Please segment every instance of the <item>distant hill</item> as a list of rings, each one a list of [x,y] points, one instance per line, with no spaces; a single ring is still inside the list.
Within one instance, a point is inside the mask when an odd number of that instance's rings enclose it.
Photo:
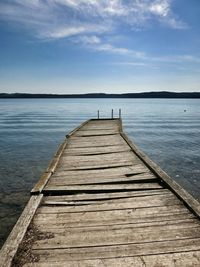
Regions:
[[[18,93],[10,93],[12,94],[4,93],[0,93],[0,98],[200,98],[200,92],[179,92],[181,93],[173,92],[162,91],[158,92],[152,92],[132,93],[114,94],[98,93],[78,94],[38,94]]]

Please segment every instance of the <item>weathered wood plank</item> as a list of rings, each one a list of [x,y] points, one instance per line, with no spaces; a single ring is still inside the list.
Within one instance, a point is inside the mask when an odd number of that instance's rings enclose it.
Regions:
[[[69,201],[94,200],[101,200],[103,201],[108,200],[128,198],[134,197],[134,198],[143,196],[158,195],[174,195],[167,189],[159,189],[155,190],[145,190],[137,191],[119,192],[103,193],[89,194],[85,193],[72,195],[68,195],[50,196],[46,196],[43,198],[45,204],[45,201]]]
[[[63,155],[94,155],[110,153],[118,153],[131,151],[131,149],[132,148],[121,145],[118,145],[120,146],[111,146],[97,147],[79,148],[68,148],[64,151]]]
[[[44,223],[36,224],[38,229],[42,231],[42,232],[46,231],[51,232],[59,232],[63,230],[64,229],[70,229],[73,231],[82,231],[87,230],[85,231],[96,230],[94,231],[103,230],[129,228],[133,229],[133,231],[137,231],[137,228],[142,228],[154,226],[154,227],[159,226],[171,225],[180,224],[187,224],[188,222],[192,223],[196,223],[198,222],[197,218],[193,217],[195,216],[190,214],[186,216],[184,215],[186,214],[180,214],[177,216],[170,216],[168,219],[166,216],[162,216],[163,220],[161,219],[160,221],[156,220],[152,221],[139,221],[141,222],[128,221],[115,223],[109,222],[107,224],[104,222],[102,223],[100,222],[96,224],[88,224],[90,225],[85,224],[73,225],[60,222],[61,223],[54,223],[48,224]]]
[[[138,173],[140,174],[136,174],[130,177],[123,176],[121,175],[113,177],[108,177],[102,178],[105,176],[99,177],[89,178],[85,177],[81,178],[81,177],[76,179],[63,176],[59,177],[51,177],[51,179],[48,184],[49,185],[77,185],[96,184],[102,184],[115,183],[130,182],[128,183],[135,182],[142,182],[153,181],[157,180],[157,177],[150,173]]]
[[[134,175],[135,173],[142,172],[148,172],[149,170],[145,166],[141,164],[136,164],[138,165],[122,166],[116,167],[116,166],[108,168],[102,169],[97,169],[99,170],[94,169],[88,170],[74,170],[69,171],[69,169],[67,172],[58,167],[52,177],[59,177],[65,175],[65,177],[69,177],[76,179],[80,177],[86,177],[90,178],[101,177],[113,177],[116,175],[126,175],[130,176],[132,174]]]
[[[34,250],[34,253],[39,256],[41,262],[45,262],[46,260],[50,262],[54,262],[56,258],[58,258],[63,261],[80,260],[103,259],[123,257],[140,256],[148,255],[157,254],[180,252],[186,252],[191,251],[200,250],[200,238],[195,238],[193,239],[187,239],[166,241],[147,243],[136,244],[132,244],[116,246],[95,247],[79,248],[72,248],[41,250]]]
[[[86,131],[91,130],[93,131],[106,130],[104,131],[109,130],[117,130],[119,133],[119,125],[111,125],[113,126],[105,125],[99,125],[99,126],[97,125],[90,124],[83,126],[81,129],[81,131]]]
[[[125,199],[115,201],[100,203],[91,203],[87,205],[83,205],[83,203],[82,202],[80,206],[79,204],[75,202],[67,205],[67,201],[66,203],[65,201],[66,205],[60,206],[48,206],[44,205],[40,208],[40,212],[45,214],[46,213],[55,213],[57,214],[65,212],[77,212],[88,211],[109,210],[128,209],[152,207],[169,206],[181,204],[180,200],[179,200],[174,196],[162,195],[164,196],[157,196],[153,195],[155,196],[151,196],[141,197],[136,199],[130,198],[132,199]]]
[[[94,142],[100,143],[106,141],[106,140],[112,143],[112,141],[118,141],[122,143],[126,146],[127,145],[126,141],[122,139],[119,131],[118,134],[113,135],[109,136],[92,136],[80,137],[74,136],[74,135],[70,137],[70,142],[77,143],[86,142],[88,142],[86,143],[91,142],[91,143]]]
[[[160,201],[163,199],[168,198],[174,198],[174,196],[170,191],[163,189],[158,189],[156,190],[151,190],[143,191],[145,190],[137,191],[120,192],[116,193],[117,192],[111,193],[103,193],[89,194],[85,193],[79,194],[69,195],[49,196],[45,196],[43,199],[42,204],[45,205],[45,203],[51,201],[56,203],[57,202],[67,202],[80,203],[84,202],[93,203],[117,203],[134,202],[132,201],[140,202],[140,200],[151,199],[151,198]],[[176,196],[175,199],[177,199]],[[180,199],[179,202],[180,204]]]
[[[98,185],[99,184],[91,185],[56,185],[56,186],[49,184],[45,186],[44,191],[44,192],[49,191],[71,192],[74,191],[105,191],[122,190],[137,190],[160,189],[163,187],[157,183],[150,183],[146,182],[148,183],[141,183],[143,184],[138,183],[132,184],[106,184]]]
[[[42,199],[43,195],[38,195],[40,196],[32,196],[29,201],[24,210],[13,229],[5,243],[2,248],[0,252],[1,267],[7,267],[11,266],[12,262],[12,260],[24,236],[31,221]]]
[[[60,160],[59,167],[64,167],[73,165],[73,167],[77,166],[78,167],[90,166],[94,164],[96,165],[94,166],[99,166],[104,165],[109,167],[109,165],[111,165],[110,167],[114,166],[118,166],[119,164],[123,164],[123,163],[127,164],[128,163],[134,165],[134,163],[137,164],[141,163],[140,162],[137,158],[133,159],[128,159],[124,158],[126,159],[121,159],[117,161],[118,160],[110,159],[111,160],[101,159],[103,160],[99,159],[98,161],[93,160],[81,161],[69,161],[64,159]]]
[[[163,228],[159,226],[146,228],[138,228],[136,232],[131,229],[108,230],[83,232],[84,231],[76,232],[71,232],[71,229],[64,231],[60,233],[55,233],[53,238],[49,239],[39,240],[34,243],[33,249],[48,249],[59,248],[82,247],[103,246],[114,245],[129,244],[133,243],[137,244],[138,243],[153,242],[175,240],[179,240],[189,238],[193,239],[196,238],[200,238],[200,227],[192,224],[190,228],[187,224],[186,229],[183,224],[178,225],[168,225]]]
[[[85,131],[80,130],[73,135],[75,136],[79,137],[78,136],[82,137],[89,136],[100,136],[115,135],[120,133],[116,130],[100,130],[99,128],[99,131],[87,130],[83,130]]]
[[[108,146],[115,145],[119,145],[119,144],[124,146],[127,147],[127,143],[121,137],[120,139],[120,134],[116,135],[106,136],[97,136],[79,137],[75,137],[75,136],[70,138],[69,141],[69,146],[72,145],[80,145],[81,148],[81,144],[86,144],[88,146],[89,144],[103,145],[103,144]]]
[[[51,217],[51,224],[49,224],[49,221],[45,218],[41,216],[38,216],[38,217],[34,222],[38,229],[42,229],[44,231],[48,231],[50,228],[53,232],[53,229],[63,229],[80,228],[101,227],[105,227],[118,225],[119,226],[126,225],[128,224],[144,226],[149,224],[152,225],[156,225],[156,223],[164,222],[171,222],[169,223],[176,222],[182,220],[186,221],[190,219],[195,219],[194,215],[189,213],[180,212],[178,213],[170,213],[162,215],[150,216],[138,218],[126,218],[126,220],[121,219],[123,218],[118,218],[115,220],[110,219],[106,220],[102,219],[102,221],[89,220],[83,221],[73,221],[75,222],[70,221],[64,222],[61,220],[55,220],[57,219]],[[49,215],[47,218],[50,219]]]
[[[113,153],[98,155],[93,155],[75,156],[65,155],[64,153],[61,160],[66,161],[70,161],[68,162],[75,161],[81,161],[85,162],[90,161],[90,162],[97,161],[104,161],[102,160],[114,161],[121,160],[125,158],[127,160],[137,159],[137,156],[130,151],[124,151],[126,152],[117,153]]]
[[[52,224],[54,220],[57,223],[61,222],[64,223],[74,223],[79,222],[77,223],[85,222],[83,223],[89,222],[116,221],[123,221],[130,219],[136,221],[146,220],[150,219],[151,221],[155,219],[155,217],[160,217],[172,215],[183,214],[191,214],[183,205],[174,205],[172,206],[151,207],[145,208],[141,208],[133,209],[133,208],[117,210],[96,211],[86,212],[68,212],[56,214],[54,213],[44,214],[40,212],[41,207],[37,211],[37,213],[34,218],[34,222],[39,222],[45,221]]]
[[[60,160],[58,167],[66,167],[71,166],[76,167],[74,166],[80,167],[89,166],[93,165],[98,166],[104,165],[109,167],[110,164],[110,167],[114,166],[118,166],[119,164],[123,164],[123,163],[127,164],[128,163],[133,165],[136,164],[140,164],[140,162],[137,158],[133,159],[122,159],[118,160],[112,159],[108,160],[104,159],[100,159],[97,161],[90,159],[92,160],[85,160],[87,161],[82,160],[78,161],[71,161],[65,160],[64,158]]]
[[[76,171],[83,170],[92,170],[99,169],[97,170],[104,169],[112,168],[127,167],[132,167],[134,166],[132,162],[128,161],[122,161],[124,162],[119,162],[107,164],[95,164],[91,165],[88,161],[88,165],[78,166],[70,166],[66,165],[66,166],[60,164],[57,169],[62,171],[66,170],[69,171],[73,171],[78,170]],[[137,166],[139,162],[136,162]]]
[[[105,147],[110,146],[108,147],[112,146],[114,147],[117,146],[124,146],[124,148],[128,148],[128,146],[126,146],[126,145],[122,140],[118,140],[111,142],[105,140],[105,141],[98,142],[94,140],[93,142],[88,142],[90,141],[86,142],[82,141],[83,142],[73,142],[71,141],[68,145],[69,148],[92,148],[90,147],[96,148],[104,146]]]
[[[89,124],[91,125],[87,125],[83,127],[82,127],[80,131],[82,132],[86,132],[90,131],[95,132],[102,132],[100,131],[104,132],[103,131],[105,132],[110,131],[108,132],[113,131],[119,133],[119,125],[102,125],[104,124],[97,126],[99,125],[95,125]]]
[[[47,228],[45,229],[43,224],[43,229],[40,225],[39,228],[40,230],[41,228],[43,233],[48,232],[53,232],[54,234],[58,234],[59,236],[63,234],[65,235],[68,234],[68,235],[75,234],[73,235],[83,234],[92,235],[93,233],[96,234],[100,234],[103,232],[111,232],[116,233],[122,230],[121,233],[128,231],[128,232],[133,231],[136,233],[139,233],[143,231],[143,230],[148,231],[152,231],[155,235],[157,230],[159,231],[162,228],[167,230],[178,229],[176,230],[183,229],[187,229],[192,228],[192,229],[200,226],[200,224],[197,219],[195,220],[187,219],[184,221],[179,219],[179,223],[174,221],[153,222],[136,224],[136,223],[121,224],[109,225],[92,226],[80,227],[70,227],[65,229],[61,228],[62,224],[58,224],[56,229],[54,224],[52,228],[51,225],[47,225]]]
[[[102,137],[104,136],[92,137],[71,137],[69,140],[68,146],[69,148],[80,147],[90,147],[95,146],[93,147],[104,146],[117,146],[122,145],[127,148],[128,146],[126,142],[121,137],[120,139],[120,135],[113,135],[115,136],[110,136]]]
[[[119,257],[104,259],[85,260],[81,260],[67,261],[67,266],[65,260],[59,259],[57,257],[52,261],[48,261],[48,259],[42,260],[41,262],[35,263],[26,264],[25,267],[58,267],[62,266],[73,267],[108,267],[116,267],[114,266],[121,267],[160,267],[196,267],[200,266],[200,251],[195,251],[183,252],[178,252],[152,255],[133,257]]]

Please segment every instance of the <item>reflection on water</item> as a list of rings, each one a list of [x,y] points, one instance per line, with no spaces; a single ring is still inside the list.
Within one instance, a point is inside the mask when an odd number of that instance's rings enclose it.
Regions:
[[[94,118],[97,114],[97,110],[100,110],[100,116],[105,117],[110,117],[112,107],[117,115],[118,108],[122,108],[124,130],[125,129],[131,139],[169,174],[191,193],[200,200],[200,100],[185,99],[81,99],[0,99],[0,245],[2,244],[21,212],[29,197],[29,192],[38,179],[40,175],[45,169],[58,146],[64,138],[65,134],[85,120],[89,118]]]

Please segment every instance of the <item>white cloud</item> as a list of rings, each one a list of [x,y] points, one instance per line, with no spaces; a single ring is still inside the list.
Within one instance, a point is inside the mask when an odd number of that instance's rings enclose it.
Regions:
[[[57,39],[71,36],[76,35],[78,35],[86,32],[89,30],[86,27],[82,26],[77,26],[75,27],[64,27],[60,29],[52,30],[54,31],[45,32],[44,36],[46,35],[50,38]]]
[[[72,26],[66,25],[59,27],[52,28],[46,31],[42,32],[40,36],[44,38],[55,39],[68,38],[66,37],[79,36],[80,34],[80,37],[78,37],[78,41],[89,42],[96,41],[93,39],[92,41],[90,36],[82,36],[82,34],[88,34],[95,33],[99,34],[107,31],[107,28],[104,27],[100,25],[90,24],[84,24],[82,25],[79,24],[75,25],[70,25]]]
[[[174,29],[187,29],[189,28],[187,24],[181,21],[177,20],[172,17],[170,18],[169,18],[167,22],[170,27]]]
[[[82,36],[78,38],[78,41],[86,45],[94,45],[99,44],[101,43],[101,39],[98,37],[94,35],[90,36]]]
[[[172,28],[181,29],[187,26],[175,16],[171,9],[171,3],[173,0],[90,0],[15,0],[11,1],[1,0],[0,7],[0,20],[8,21],[16,25],[22,26],[29,30],[35,36],[43,40],[67,38],[73,41],[84,45],[91,49],[106,52],[124,55],[130,55],[139,58],[143,58],[146,56],[141,52],[122,47],[118,47],[110,43],[103,41],[106,34],[113,35],[117,34],[118,30],[122,27],[133,31],[144,28],[151,23],[151,20],[157,20],[157,22]]]
[[[131,56],[133,57],[142,59],[145,58],[145,54],[143,52],[137,51],[130,49],[129,49],[122,47],[117,47],[110,44],[103,43],[98,45],[97,45],[94,47],[93,48],[98,51],[109,52],[109,53],[125,55]]]
[[[125,66],[125,67],[129,66],[138,67],[145,67],[150,66],[152,69],[152,65],[147,64],[149,63],[140,62],[134,61],[136,62],[129,62],[131,61],[126,62],[122,61],[124,62],[116,62],[112,63],[112,65]]]
[[[117,47],[108,43],[106,43],[103,41],[98,37],[94,35],[90,35],[92,36],[80,36],[79,38],[71,39],[76,43],[80,43],[86,47],[87,48],[97,51],[101,52],[105,52],[114,54],[131,56],[136,58],[143,59],[145,58],[145,54],[143,52],[137,51],[130,49],[122,47]]]
[[[95,47],[96,50],[100,51],[104,51],[114,53],[126,55],[131,53],[131,51],[129,49],[120,47],[115,47],[110,44],[102,44],[100,45]]]
[[[147,24],[149,24],[151,19],[156,19],[160,23],[164,22],[164,23],[173,28],[183,28],[184,24],[173,15],[171,8],[171,0],[134,0],[130,1],[124,0],[63,0],[17,0],[9,1],[3,0],[0,4],[0,19],[20,23],[35,29],[35,31],[39,33],[38,36],[44,36],[46,34],[47,38],[52,36],[51,28],[65,29],[70,25],[71,30],[67,30],[67,34],[62,36],[67,38],[70,34],[74,35],[75,32],[80,33],[87,31],[85,25],[89,25],[89,29],[93,25],[102,25],[105,29],[106,25],[110,30],[116,29],[119,24],[124,24],[131,28],[132,30],[143,27]],[[62,34],[55,34],[55,37],[61,38]],[[81,30],[81,25],[83,25],[84,30]]]
[[[170,12],[170,5],[169,1],[165,0],[167,1],[158,1],[151,4],[153,5],[150,5],[150,10],[153,14],[158,15],[164,17],[166,17]]]

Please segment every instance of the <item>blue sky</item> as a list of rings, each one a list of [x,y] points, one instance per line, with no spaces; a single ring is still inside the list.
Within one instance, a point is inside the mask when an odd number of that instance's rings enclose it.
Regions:
[[[77,93],[98,92],[113,93],[155,91],[200,91],[200,0],[84,0],[0,0],[0,92],[56,93]]]

